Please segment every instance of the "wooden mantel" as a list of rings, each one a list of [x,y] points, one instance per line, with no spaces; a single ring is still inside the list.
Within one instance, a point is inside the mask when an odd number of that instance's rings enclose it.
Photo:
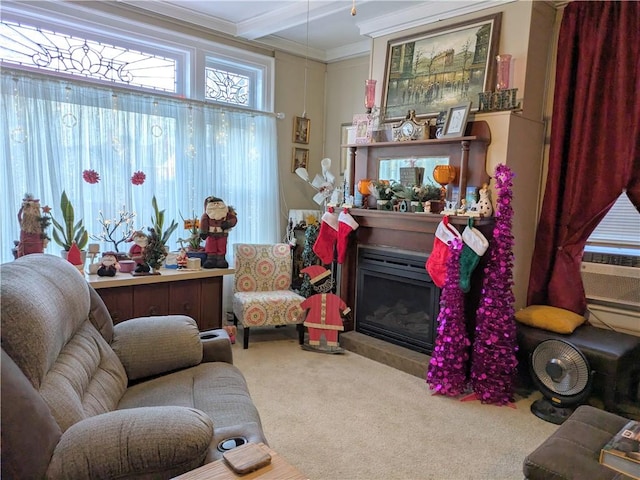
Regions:
[[[406,158],[422,156],[448,156],[458,172],[458,183],[462,197],[465,198],[467,185],[480,186],[491,179],[486,170],[486,155],[491,136],[488,124],[483,120],[468,123],[465,137],[401,142],[381,142],[362,145],[343,145],[350,150],[349,182],[352,193],[357,180],[378,178],[378,164],[380,158]],[[356,293],[358,247],[375,246],[421,253],[427,256],[432,250],[437,227],[443,216],[439,214],[402,212],[375,210],[375,199],[371,199],[370,208],[353,208],[350,213],[359,226],[349,238],[346,259],[341,268],[340,283],[340,295],[347,304],[354,309]],[[472,291],[466,296],[465,309],[471,316],[478,304],[482,272],[482,267],[475,269],[472,279]],[[490,218],[474,218],[474,225],[491,241],[494,219]],[[461,233],[467,224],[469,216],[449,216],[450,221]],[[352,322],[345,322],[345,330],[354,329]]]
[[[446,156],[450,158],[450,165],[455,166],[458,173],[458,184],[461,198],[465,198],[467,185],[473,185],[479,187],[488,182],[490,177],[486,170],[486,158],[487,148],[491,141],[491,133],[486,121],[474,121],[467,124],[465,136],[461,137],[410,141],[380,142],[365,144],[350,144],[341,146],[349,149],[349,191],[353,194],[355,186],[360,179],[378,179],[379,163],[380,158],[407,158],[423,156]],[[370,206],[374,206],[376,199],[370,198]]]

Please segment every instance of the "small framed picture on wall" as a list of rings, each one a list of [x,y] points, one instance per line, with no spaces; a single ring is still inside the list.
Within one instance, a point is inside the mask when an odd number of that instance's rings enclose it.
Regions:
[[[298,168],[303,168],[308,169],[309,150],[305,148],[294,147],[293,150],[292,168],[292,172],[295,173]]]
[[[296,116],[294,119],[293,142],[301,144],[309,144],[310,126],[310,119],[304,117],[300,117]]]

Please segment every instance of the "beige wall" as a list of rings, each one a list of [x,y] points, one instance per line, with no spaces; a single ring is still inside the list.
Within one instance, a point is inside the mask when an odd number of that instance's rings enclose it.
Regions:
[[[523,111],[515,115],[509,112],[488,113],[472,115],[470,120],[487,120],[492,134],[492,141],[488,148],[486,170],[491,175],[499,163],[507,164],[514,172],[514,213],[513,232],[516,244],[514,248],[515,261],[514,272],[516,308],[525,306],[531,259],[534,245],[540,197],[543,167],[545,109],[553,33],[556,14],[554,7],[546,2],[518,1],[473,14],[458,17],[440,22],[435,26],[416,27],[387,36],[374,39],[369,71],[362,67],[359,85],[370,72],[371,78],[378,79],[377,106],[381,103],[388,41],[459,23],[502,11],[499,45],[499,53],[510,53],[514,58],[512,78],[512,86],[518,89],[518,95],[522,100]],[[339,85],[344,68],[339,64],[332,64],[328,70],[327,85]],[[328,105],[338,105],[338,101],[333,102],[334,91],[328,90]],[[357,86],[354,95],[361,103],[363,87]],[[338,129],[338,124],[330,125],[329,120],[336,121],[327,113],[327,129]]]
[[[315,209],[319,206],[311,200],[315,191],[292,171],[292,159],[294,147],[309,148],[309,175],[312,179],[316,173],[321,173],[320,161],[323,157],[323,149],[325,134],[325,96],[326,64],[276,51],[275,100],[275,111],[285,113],[285,118],[277,122],[278,153],[281,200],[281,220],[283,239],[289,209]],[[294,144],[293,139],[293,125],[296,116],[302,116],[305,111],[306,102],[306,115],[310,122],[309,144]],[[307,82],[305,103],[305,69]]]

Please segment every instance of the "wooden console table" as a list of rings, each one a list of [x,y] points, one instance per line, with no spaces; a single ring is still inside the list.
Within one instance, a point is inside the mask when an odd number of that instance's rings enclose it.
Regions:
[[[104,301],[112,317],[114,324],[136,317],[175,314],[182,314],[190,316],[195,319],[200,330],[216,329],[222,327],[222,298],[223,276],[235,273],[233,269],[172,270],[163,268],[160,275],[134,276],[128,273],[119,273],[114,277],[100,277],[96,275],[86,275],[87,280]]]

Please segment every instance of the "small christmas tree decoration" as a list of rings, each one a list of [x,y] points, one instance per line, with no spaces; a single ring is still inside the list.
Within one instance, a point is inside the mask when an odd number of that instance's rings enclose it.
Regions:
[[[302,263],[304,268],[313,265],[317,265],[320,261],[319,259],[313,250],[313,246],[315,243],[319,233],[319,225],[316,223],[309,223],[305,231],[305,240],[302,255]],[[300,287],[300,295],[307,298],[315,293],[315,291],[308,277],[303,275],[303,281]]]
[[[433,352],[429,363],[427,375],[427,382],[432,390],[437,394],[449,396],[457,396],[463,393],[467,382],[466,374],[470,343],[466,329],[464,313],[464,297],[459,284],[459,264],[462,247],[462,241],[455,237],[449,244],[450,255],[447,260],[446,281],[440,297],[440,312],[438,316],[438,331]]]
[[[516,353],[517,348],[512,271],[514,258],[513,253],[513,237],[511,232],[513,212],[512,205],[512,185],[513,173],[507,166],[499,164],[495,172],[497,196],[497,203],[490,256],[485,268],[481,301],[476,314],[476,333],[472,353],[471,380],[476,396],[481,402],[502,405],[513,402],[513,384],[515,379],[517,363]]]

